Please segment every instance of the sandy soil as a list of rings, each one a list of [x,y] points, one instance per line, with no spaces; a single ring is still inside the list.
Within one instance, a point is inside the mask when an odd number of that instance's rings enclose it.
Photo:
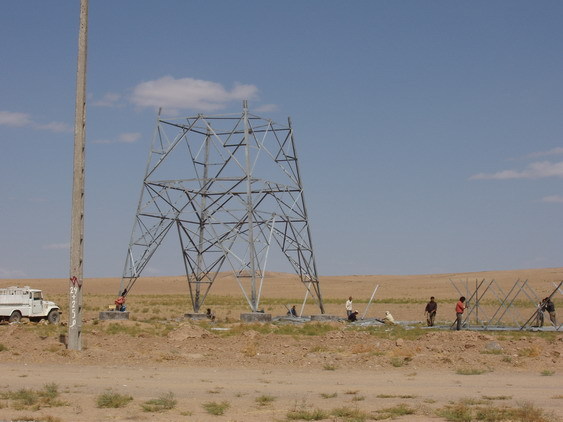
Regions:
[[[563,333],[450,331],[446,330],[406,330],[400,327],[383,327],[374,332],[357,329],[344,322],[327,323],[320,335],[284,334],[284,324],[264,327],[242,325],[236,320],[239,313],[248,311],[244,305],[215,305],[218,321],[213,324],[196,324],[182,319],[182,311],[190,312],[188,304],[176,299],[186,296],[187,287],[180,276],[161,279],[141,279],[135,286],[127,302],[134,320],[120,322],[98,321],[97,314],[105,307],[119,287],[119,279],[84,280],[85,313],[82,351],[70,351],[58,340],[66,328],[27,323],[0,325],[0,420],[89,421],[214,421],[287,421],[290,410],[321,409],[328,413],[344,408],[360,411],[375,419],[384,417],[384,409],[404,404],[416,413],[399,418],[412,421],[446,420],[435,415],[437,411],[453,404],[496,409],[504,407],[517,408],[526,402],[551,415],[549,420],[563,419],[563,393],[562,372]],[[499,287],[507,293],[517,280],[527,280],[534,293],[541,298],[553,290],[552,282],[563,279],[563,268],[540,270],[410,276],[367,276],[323,277],[321,286],[328,314],[342,315],[344,299],[351,294],[362,313],[376,284],[381,285],[367,316],[379,316],[389,308],[398,320],[421,321],[424,304],[430,294],[437,297],[439,304],[438,320],[446,326],[451,322],[453,302],[458,295],[449,279],[456,280],[460,289],[474,289],[475,281],[496,279]],[[48,383],[56,383],[65,406],[18,409],[17,402],[8,398],[7,393],[24,389],[40,390]],[[263,290],[263,298],[285,298],[299,304],[303,299],[303,289],[293,276],[271,273]],[[0,280],[0,287],[24,284],[43,289],[47,298],[55,298],[63,308],[67,284],[66,280]],[[134,397],[125,407],[114,409],[97,408],[95,398],[109,390]],[[142,411],[141,404],[171,391],[178,401],[174,409],[159,413]],[[229,276],[223,276],[214,286],[211,295],[240,296],[238,287]],[[202,406],[209,402],[230,404],[222,416],[211,415]],[[266,311],[278,316],[285,312],[284,304],[269,304]],[[306,305],[305,314],[319,313],[315,305]],[[412,299],[412,303],[392,303],[397,299]],[[325,420],[353,420],[328,415]],[[529,309],[522,305],[524,319]],[[560,294],[555,303],[563,306]]]

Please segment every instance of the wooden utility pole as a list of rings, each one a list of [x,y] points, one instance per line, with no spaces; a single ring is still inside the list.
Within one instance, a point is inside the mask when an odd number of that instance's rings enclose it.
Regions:
[[[74,159],[71,226],[70,263],[69,304],[68,342],[67,348],[73,350],[81,350],[82,307],[83,261],[84,221],[84,183],[86,104],[86,73],[87,51],[88,7],[88,0],[81,0],[80,9],[80,22],[78,44],[78,57],[76,87],[75,120],[74,131]]]

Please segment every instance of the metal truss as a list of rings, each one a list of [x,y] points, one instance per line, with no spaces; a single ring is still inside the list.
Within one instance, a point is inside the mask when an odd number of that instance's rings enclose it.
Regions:
[[[286,127],[251,114],[245,100],[241,115],[206,116],[200,115],[178,119],[164,119],[159,116],[147,166],[123,273],[121,291],[126,288],[128,293],[166,236],[171,232],[177,232],[194,312],[199,312],[211,287],[220,271],[230,268],[252,311],[257,312],[271,245],[279,248],[299,277],[307,292],[311,294],[324,314],[298,162],[290,119]]]
[[[459,283],[463,288],[463,281],[458,281],[457,283],[450,279],[451,284],[456,290],[460,296],[467,295],[466,303],[467,311],[464,315],[463,326],[469,326],[472,314],[475,318],[475,324],[485,329],[503,326],[505,317],[510,315],[513,325],[522,327],[528,324],[532,318],[529,319],[524,325],[520,322],[521,316],[514,312],[515,305],[518,298],[521,294],[525,295],[532,306],[535,306],[539,300],[536,294],[528,284],[528,280],[523,281],[517,280],[509,291],[505,293],[495,280],[475,280],[475,290],[472,292],[467,279],[465,282],[465,295],[457,285]],[[485,301],[486,296],[490,292],[489,296],[494,295],[498,304],[491,317],[489,317],[481,306],[481,301]]]

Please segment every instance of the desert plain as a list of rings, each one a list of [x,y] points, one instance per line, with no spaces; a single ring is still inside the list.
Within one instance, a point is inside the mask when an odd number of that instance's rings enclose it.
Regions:
[[[84,304],[81,351],[68,350],[63,342],[67,333],[68,279],[0,280],[0,286],[25,285],[43,290],[45,298],[57,302],[62,309],[61,326],[27,322],[0,325],[0,421],[286,421],[303,420],[344,421],[394,420],[411,421],[481,420],[558,421],[563,417],[563,329],[519,330],[518,323],[528,320],[534,311],[533,299],[546,297],[563,278],[563,268],[399,276],[332,276],[319,278],[326,315],[345,317],[344,302],[349,295],[364,320],[353,325],[343,320],[316,322],[277,321],[258,324],[240,323],[240,314],[250,311],[237,283],[229,274],[220,274],[204,303],[216,313],[216,321],[193,321],[183,317],[192,311],[187,283],[183,277],[141,278],[134,284],[127,299],[129,321],[99,320],[99,313],[112,305],[119,288],[119,279],[84,279]],[[309,295],[304,307],[305,290],[295,275],[268,272],[262,287],[260,308],[274,317],[286,315],[286,306],[296,305],[303,316],[318,315],[321,311]],[[471,316],[468,329],[457,331],[449,329],[455,317],[454,307],[460,292],[470,297],[477,286],[481,286],[479,314]],[[423,308],[431,295],[438,301],[437,327],[426,328]],[[496,313],[511,330],[473,330]],[[400,324],[394,325],[364,324],[383,315],[388,310]],[[511,290],[517,294],[506,312],[498,306]],[[557,292],[553,297],[561,321],[563,296]],[[376,286],[374,300],[368,304]]]

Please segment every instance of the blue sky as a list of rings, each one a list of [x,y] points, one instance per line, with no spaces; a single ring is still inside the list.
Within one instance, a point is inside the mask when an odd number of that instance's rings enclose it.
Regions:
[[[563,3],[559,1],[268,1],[98,1],[90,1],[87,93],[85,256],[85,277],[117,277],[121,276],[158,108],[175,115],[240,113],[242,100],[248,99],[252,113],[283,123],[292,118],[320,275],[375,274],[407,274],[554,267],[562,265],[563,216]],[[24,0],[3,4],[0,22],[0,278],[47,278],[68,276],[72,176],[73,132],[79,1]],[[154,257],[147,275],[181,275],[181,261],[165,253]]]

